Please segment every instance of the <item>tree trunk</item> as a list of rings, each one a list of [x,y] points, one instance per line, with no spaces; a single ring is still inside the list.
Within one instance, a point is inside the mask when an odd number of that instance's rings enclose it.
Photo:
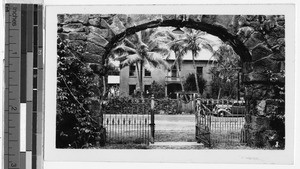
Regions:
[[[185,92],[183,83],[181,77],[181,70],[179,69],[179,65],[177,60],[176,64],[178,71],[178,75],[181,85],[183,94]]]
[[[175,59],[177,69],[178,71],[177,72],[180,82],[182,89],[183,94],[185,92],[183,83],[181,77],[181,70],[179,66],[178,59],[180,56],[179,56],[177,51],[174,51],[176,56],[176,61]]]
[[[140,73],[139,64],[137,63],[135,63],[136,67],[137,77],[138,82],[138,86],[139,90],[135,89],[138,91],[140,91],[140,85],[141,87],[140,80],[140,75],[141,77]],[[137,87],[136,86],[136,88],[137,88]]]
[[[220,86],[218,93],[218,99],[217,97],[218,101],[220,99],[221,91],[222,88]]]
[[[143,87],[143,62],[141,59],[140,66],[140,75],[139,79],[140,83],[139,81],[140,87],[140,92],[142,100],[144,100],[143,90],[144,92]]]
[[[108,93],[107,89],[107,85],[106,76],[104,76],[106,75],[102,76],[103,86],[103,96],[105,99]]]
[[[194,52],[193,52],[192,56],[193,62],[193,66],[195,71],[195,75],[194,73],[195,77],[196,85],[197,93],[200,94],[200,91],[198,81],[197,70],[195,62],[195,56],[196,56]]]
[[[180,70],[178,61],[177,60],[176,64],[178,71],[177,71],[179,79],[180,79],[180,85],[181,83],[183,97],[184,97],[187,102],[188,100],[188,99],[185,93],[185,91],[183,83],[181,77],[181,70]]]

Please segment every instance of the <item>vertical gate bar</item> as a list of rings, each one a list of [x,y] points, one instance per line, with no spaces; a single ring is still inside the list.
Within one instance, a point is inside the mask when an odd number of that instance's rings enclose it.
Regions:
[[[126,138],[128,138],[128,107],[126,110],[126,115],[125,126],[126,134]]]
[[[113,137],[114,139],[112,140],[117,140],[117,136],[116,127],[116,113],[117,113],[115,110],[113,117],[114,115],[113,119],[114,123],[113,124],[113,132],[114,136]]]
[[[109,141],[111,138],[111,130],[112,132],[111,126],[112,128],[111,114],[112,113],[111,110],[108,111],[109,115],[109,124],[108,122],[109,126],[108,124],[109,130],[109,136],[108,134],[109,137]]]
[[[142,112],[143,110],[138,111],[141,113],[140,118],[140,138],[142,139],[143,138],[142,134],[142,130],[143,130],[141,123],[142,125],[142,116],[143,116]],[[144,104],[143,102],[141,108],[143,108],[143,104]]]
[[[144,114],[144,134],[145,144],[146,142],[146,122],[147,114]],[[146,113],[146,104],[144,108],[144,113]]]
[[[138,109],[137,114],[137,120],[138,118],[137,122],[138,134],[138,135],[137,139],[138,137],[138,141],[141,137],[140,133],[141,135],[140,121],[140,114],[138,114],[140,112],[139,105],[137,107]]]
[[[136,138],[138,138],[138,118],[137,114],[138,110],[138,106],[136,104],[136,108],[135,112],[136,110],[135,115],[135,124],[136,134]]]
[[[145,127],[146,121],[146,116],[145,111],[146,113],[145,109],[146,105],[145,104],[147,103],[145,103],[143,109],[143,136],[144,144],[146,144],[146,125]]]
[[[114,112],[109,112],[111,113],[110,117],[111,115],[110,121],[111,119],[110,129],[111,127],[110,132],[110,142],[114,136],[113,129],[114,122],[113,124],[114,120],[113,122],[113,117],[112,113]]]
[[[121,121],[120,126],[120,133],[121,141],[123,144],[123,122],[122,124],[123,120],[123,115],[125,106],[121,109],[120,113],[121,113],[120,117]]]
[[[147,144],[149,144],[150,140],[150,134],[149,136],[150,132],[150,122],[149,124],[150,118],[150,110],[148,110],[147,113],[147,133],[148,131],[147,136]]]
[[[137,113],[136,111],[137,115],[136,113],[137,119],[137,138],[139,139],[140,138],[140,134],[139,121],[139,115],[138,114],[139,110],[139,106],[137,104]]]
[[[118,137],[117,132],[117,110],[114,114],[114,141],[116,141]]]
[[[139,135],[138,140],[142,139],[141,138],[141,114],[139,114],[138,117],[139,121],[138,126],[139,130],[137,131],[139,131]],[[138,113],[139,113],[142,111],[139,109]],[[139,107],[140,109],[140,106]]]
[[[144,131],[145,127],[144,129],[144,121],[145,123],[144,114],[144,107],[145,109],[144,104],[146,103],[143,104],[143,108],[142,113],[143,111],[142,120],[142,124],[141,122],[142,128],[142,137],[144,139],[142,139],[144,143],[145,139],[144,141],[145,137],[144,133],[145,135]]]
[[[136,118],[135,120],[136,117],[134,113],[135,113],[136,109],[135,104],[133,104],[132,110],[133,108],[132,113],[132,136],[133,140],[135,136],[136,138],[135,124],[136,126]]]
[[[111,130],[112,124],[111,114],[110,110],[106,112],[109,113],[109,116],[107,116],[108,120],[108,125],[107,129],[108,129],[110,130],[106,132],[110,133],[108,135],[108,141],[107,139],[108,143],[111,139],[112,135],[111,136],[112,132],[111,134],[112,128]]]
[[[130,131],[130,138],[131,138],[133,134],[132,129],[133,131],[133,127],[132,126],[134,121],[133,120],[133,108],[134,110],[133,106],[133,104],[130,109],[131,109],[131,118]]]
[[[195,111],[195,124],[196,122],[195,129],[195,137],[197,142],[199,141],[197,140],[198,134],[198,108],[199,110],[198,106],[199,108],[198,97],[196,100],[196,108],[194,109]]]
[[[118,141],[122,140],[121,139],[121,133],[120,135],[121,131],[120,128],[121,130],[120,121],[120,114],[119,113],[117,114],[118,122],[117,120],[118,124],[117,122],[118,132]],[[121,112],[121,111],[122,110],[118,111]]]
[[[151,127],[151,143],[153,144],[155,140],[155,121],[154,117],[155,119],[154,114],[155,113],[154,110],[155,103],[154,99],[154,95],[152,93],[151,100],[151,112],[150,110],[151,114],[151,122],[150,127],[151,125],[150,129]]]
[[[116,138],[118,142],[119,140],[119,131],[118,120],[118,112],[120,111],[116,112],[117,114],[115,114],[115,123],[116,133],[115,131],[116,134]]]
[[[142,116],[141,114],[140,118],[140,122],[139,126],[140,130],[140,136],[139,140],[143,139],[142,138],[142,124],[141,126],[142,122],[141,124],[142,120],[141,118]]]
[[[117,119],[117,129],[118,141],[121,141],[121,135],[120,132],[121,134],[120,129],[120,115],[123,113],[121,112],[123,108],[123,105],[119,111],[118,110]]]
[[[142,137],[143,139],[142,140],[144,144],[145,142],[145,126],[144,128],[145,120],[145,113],[144,115],[145,112],[145,108],[146,100],[143,105],[143,111],[142,109],[143,114],[142,117],[142,125],[141,123],[142,127]]]

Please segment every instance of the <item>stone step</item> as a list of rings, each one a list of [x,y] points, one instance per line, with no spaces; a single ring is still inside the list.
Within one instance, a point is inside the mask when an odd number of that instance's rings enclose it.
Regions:
[[[151,149],[204,149],[204,145],[202,143],[190,142],[156,142],[154,143],[149,145]]]

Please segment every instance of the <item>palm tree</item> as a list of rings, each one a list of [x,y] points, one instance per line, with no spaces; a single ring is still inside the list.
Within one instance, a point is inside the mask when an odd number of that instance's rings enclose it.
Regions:
[[[214,66],[211,70],[211,72],[213,75],[215,80],[219,83],[218,85],[219,89],[218,94],[218,98],[222,97],[221,96],[221,90],[229,92],[226,95],[230,97],[235,96],[235,92],[238,91],[236,88],[239,89],[238,82],[239,79],[238,74],[240,68],[239,64],[239,60],[238,56],[234,51],[231,46],[224,43],[223,43],[214,54],[213,56],[216,60],[215,68]]]
[[[181,67],[184,55],[186,54],[186,50],[184,50],[184,44],[182,40],[181,42],[181,37],[183,36],[175,35],[168,30],[166,31],[158,32],[151,37],[155,38],[158,41],[166,44],[167,47],[174,52],[175,55],[175,59],[173,64],[172,67],[176,66],[179,79],[180,79],[181,88],[183,93],[185,93],[184,87],[181,76]]]
[[[138,76],[139,89],[142,99],[143,97],[143,70],[144,68],[150,71],[156,68],[161,68],[168,69],[169,67],[168,63],[164,60],[162,56],[165,56],[169,54],[169,50],[163,47],[164,45],[158,41],[149,37],[156,31],[153,29],[148,29],[143,31],[138,32],[133,35],[126,38],[116,47],[111,51],[111,53],[115,60],[120,61],[120,67],[121,69],[127,66],[134,64],[136,66],[137,78]]]
[[[209,40],[204,37],[206,34],[206,32],[203,32],[198,30],[190,29],[186,29],[186,33],[184,38],[182,40],[185,44],[185,50],[193,52],[192,53],[193,67],[195,71],[195,77],[197,92],[199,95],[200,91],[198,81],[197,70],[195,60],[195,58],[197,58],[199,54],[202,49],[206,49],[212,52],[213,54],[213,49]]]

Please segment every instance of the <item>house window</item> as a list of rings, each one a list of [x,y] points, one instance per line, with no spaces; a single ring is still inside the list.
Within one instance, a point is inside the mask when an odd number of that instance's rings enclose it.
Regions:
[[[136,88],[136,85],[129,85],[129,95],[133,95]]]
[[[150,94],[150,91],[151,85],[144,85],[144,90],[145,94]]]
[[[174,66],[171,71],[171,77],[177,77],[177,70],[176,66]]]
[[[135,76],[135,68],[136,70],[135,65],[130,65],[129,68],[129,76]]]
[[[202,77],[203,75],[203,67],[197,67],[197,74]]]
[[[146,69],[145,70],[145,77],[151,77],[151,72]]]

